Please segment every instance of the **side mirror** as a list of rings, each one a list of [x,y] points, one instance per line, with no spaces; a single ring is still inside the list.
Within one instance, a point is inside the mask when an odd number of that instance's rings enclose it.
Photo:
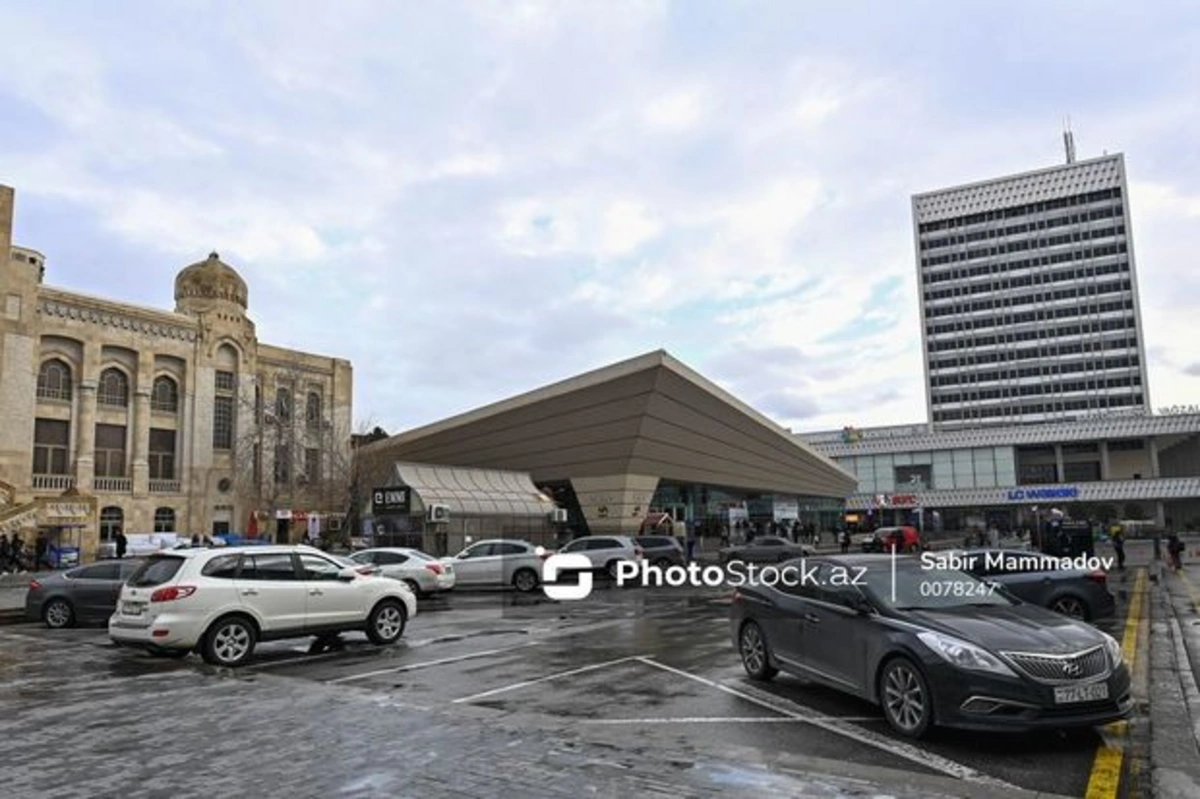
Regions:
[[[851,602],[851,607],[861,616],[867,616],[872,614],[876,611],[869,600],[862,596],[855,596]]]
[[[341,581],[352,581],[361,574],[358,571],[355,567],[347,566],[339,570],[337,574],[337,579]]]

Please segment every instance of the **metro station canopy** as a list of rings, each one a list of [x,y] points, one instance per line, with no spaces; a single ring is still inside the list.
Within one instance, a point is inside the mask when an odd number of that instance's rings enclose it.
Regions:
[[[364,460],[390,466],[398,461],[526,472],[537,486],[570,482],[591,527],[627,530],[641,520],[660,481],[683,485],[718,487],[751,494],[781,494],[842,499],[856,490],[854,476],[770,419],[660,349],[376,442],[359,451]]]

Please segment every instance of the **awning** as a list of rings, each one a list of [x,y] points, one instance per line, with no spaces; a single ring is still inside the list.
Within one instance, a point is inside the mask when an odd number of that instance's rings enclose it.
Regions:
[[[402,484],[410,487],[426,507],[435,504],[448,506],[452,516],[456,514],[467,515],[499,514],[518,516],[538,516],[550,513],[556,506],[550,498],[539,492],[528,473],[508,471],[444,466],[398,461],[395,466],[396,475]]]

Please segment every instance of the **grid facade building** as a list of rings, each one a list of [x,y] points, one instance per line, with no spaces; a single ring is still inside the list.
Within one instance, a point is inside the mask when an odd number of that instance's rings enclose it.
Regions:
[[[1149,399],[1123,155],[1118,154],[913,196],[912,203],[921,302],[928,419],[939,429],[1069,420],[1112,411],[1149,412]]]

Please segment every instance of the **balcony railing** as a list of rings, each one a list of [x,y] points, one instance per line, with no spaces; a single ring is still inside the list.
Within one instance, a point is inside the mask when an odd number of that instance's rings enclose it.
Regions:
[[[73,475],[58,474],[35,474],[32,479],[34,491],[64,491],[73,487],[75,483],[75,479]]]
[[[152,493],[161,493],[165,494],[176,493],[180,493],[181,489],[181,481],[176,479],[151,479],[149,482],[149,491]]]
[[[130,478],[118,477],[95,477],[93,481],[93,489],[98,492],[119,493],[127,493],[131,492],[132,486],[132,482]]]

